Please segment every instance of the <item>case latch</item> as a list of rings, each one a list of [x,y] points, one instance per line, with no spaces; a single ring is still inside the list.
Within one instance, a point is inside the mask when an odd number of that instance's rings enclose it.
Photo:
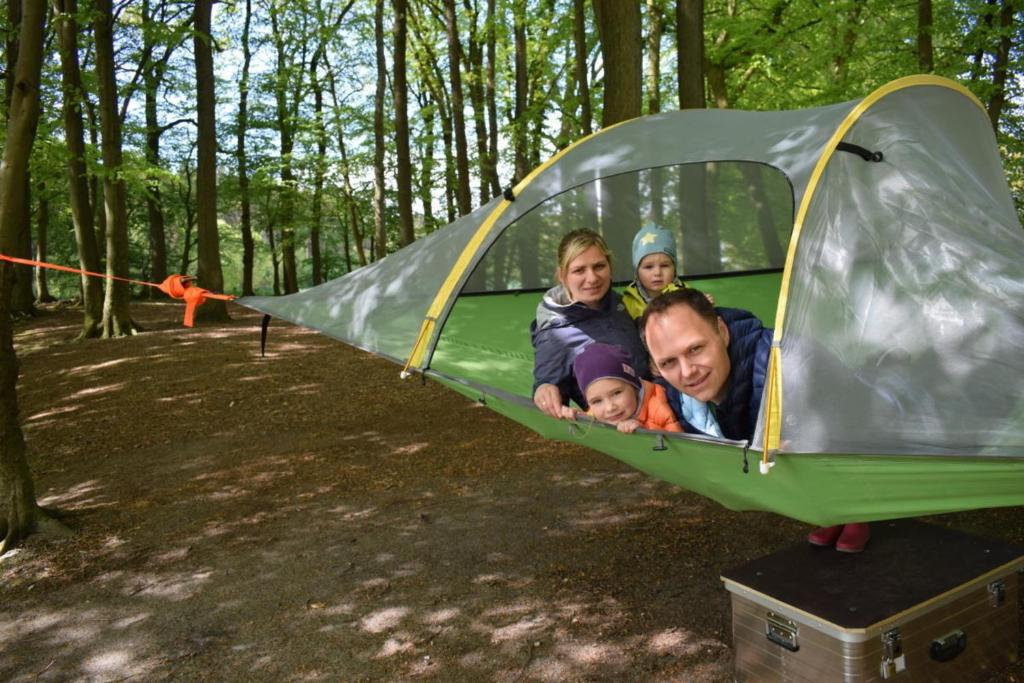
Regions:
[[[768,640],[792,652],[797,652],[799,649],[798,636],[798,628],[795,622],[773,612],[768,612],[766,616],[766,636]]]
[[[989,602],[992,607],[1001,607],[1005,602],[1005,597],[1006,587],[1005,580],[999,579],[988,584]]]
[[[883,656],[880,667],[880,673],[883,679],[888,679],[906,670],[906,663],[905,656],[902,651],[902,638],[899,628],[895,628],[883,633],[881,637],[883,646]]]

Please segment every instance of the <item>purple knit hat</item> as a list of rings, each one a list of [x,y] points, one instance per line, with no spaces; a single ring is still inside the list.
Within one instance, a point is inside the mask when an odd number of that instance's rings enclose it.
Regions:
[[[595,342],[585,347],[583,351],[576,356],[573,365],[573,374],[582,393],[586,396],[586,391],[590,384],[599,379],[612,378],[624,381],[640,390],[641,382],[635,370],[630,363],[630,359],[626,351],[617,346]]]

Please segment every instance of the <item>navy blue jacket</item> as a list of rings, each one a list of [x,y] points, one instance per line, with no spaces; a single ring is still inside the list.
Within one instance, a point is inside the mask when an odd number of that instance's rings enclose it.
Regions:
[[[729,329],[730,341],[727,350],[732,364],[725,397],[720,404],[714,405],[715,415],[724,437],[736,440],[752,440],[758,417],[767,373],[773,330],[764,327],[760,320],[749,311],[729,308],[715,308]],[[679,391],[662,381],[667,390],[670,405],[679,406]],[[679,420],[687,433],[702,433],[681,419]]]
[[[633,321],[626,312],[619,294],[612,290],[603,298],[599,309],[592,309],[578,302],[570,302],[563,288],[557,285],[546,293],[536,309],[536,317],[530,328],[534,352],[534,391],[542,384],[553,384],[559,388],[564,405],[570,398],[586,410],[587,404],[575,381],[572,368],[575,357],[590,343],[598,342],[620,346],[630,355],[635,370],[644,378],[650,378],[648,357]]]

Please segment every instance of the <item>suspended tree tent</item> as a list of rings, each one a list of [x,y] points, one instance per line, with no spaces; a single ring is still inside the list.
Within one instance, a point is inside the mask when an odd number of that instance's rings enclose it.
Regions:
[[[918,75],[892,82],[859,101],[800,111],[764,112],[693,110],[652,115],[608,128],[560,152],[508,193],[392,255],[331,282],[291,296],[241,298],[250,308],[318,330],[431,377],[550,438],[580,442],[660,478],[710,497],[732,509],[772,511],[819,525],[1024,504],[1024,241],[988,118],[976,97],[950,80]],[[527,329],[543,290],[552,283],[557,242],[571,228],[586,226],[602,231],[613,248],[615,281],[631,280],[630,238],[647,219],[676,230],[684,279],[714,294],[719,305],[751,309],[776,331],[759,428],[751,443],[639,432],[628,436],[601,425],[575,425],[547,418],[532,406],[532,350]],[[775,465],[761,477],[756,460]]]

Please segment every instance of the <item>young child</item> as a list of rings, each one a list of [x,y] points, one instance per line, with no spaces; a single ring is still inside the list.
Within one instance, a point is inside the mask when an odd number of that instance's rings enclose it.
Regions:
[[[574,360],[573,373],[581,392],[589,405],[588,414],[600,422],[615,425],[620,432],[631,433],[639,427],[655,430],[682,432],[682,428],[669,405],[663,388],[649,381],[640,379],[633,367],[626,352],[617,346],[595,342],[587,346]]]
[[[634,237],[632,245],[632,260],[634,268],[634,280],[623,292],[623,301],[630,316],[636,320],[642,315],[649,301],[659,294],[685,288],[685,284],[677,278],[676,269],[677,252],[675,239],[672,232],[654,223],[649,222],[644,224]]]

